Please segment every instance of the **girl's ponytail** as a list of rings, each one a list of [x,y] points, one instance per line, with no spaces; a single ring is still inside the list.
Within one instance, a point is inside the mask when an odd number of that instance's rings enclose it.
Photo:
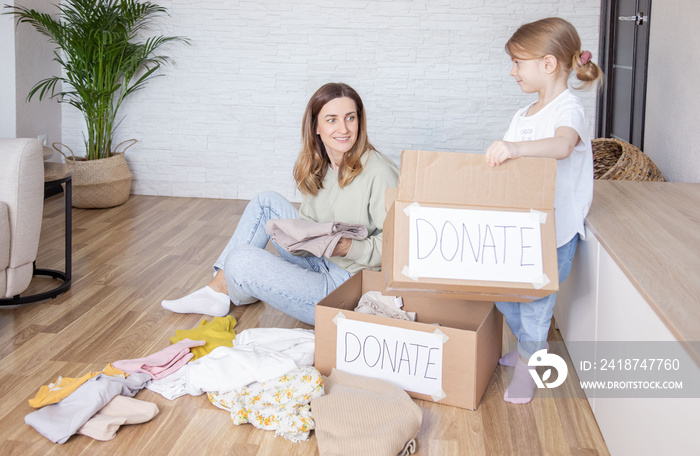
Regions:
[[[581,47],[580,37],[572,24],[562,18],[550,17],[520,26],[508,41],[505,46],[507,52],[512,58],[531,59],[551,55],[556,58],[562,70],[569,74],[573,71],[578,79],[584,83],[580,87],[573,87],[579,89],[586,88],[603,79],[603,72],[596,64],[591,61],[591,53],[587,51],[580,51]]]
[[[588,50],[581,52],[575,52],[572,59],[572,70],[575,72],[576,78],[583,82],[583,85],[575,88],[580,89],[587,88],[603,79],[603,75],[602,71],[591,59],[592,55]]]

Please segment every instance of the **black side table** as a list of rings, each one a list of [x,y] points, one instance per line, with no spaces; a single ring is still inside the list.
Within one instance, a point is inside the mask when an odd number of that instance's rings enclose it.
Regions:
[[[70,289],[72,278],[72,213],[72,171],[60,163],[45,162],[44,180],[45,184],[44,192],[45,198],[63,192],[63,184],[65,184],[65,207],[64,211],[65,221],[65,264],[64,271],[37,268],[35,260],[33,267],[33,275],[47,276],[61,281],[60,285],[48,291],[31,295],[17,295],[11,298],[0,299],[0,306],[7,306],[30,303],[56,297]]]

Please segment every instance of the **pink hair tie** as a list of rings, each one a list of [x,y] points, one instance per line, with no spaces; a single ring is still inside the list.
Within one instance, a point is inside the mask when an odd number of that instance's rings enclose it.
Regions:
[[[587,51],[583,51],[580,55],[580,63],[583,65],[585,65],[591,61],[592,55],[590,51],[586,50]]]

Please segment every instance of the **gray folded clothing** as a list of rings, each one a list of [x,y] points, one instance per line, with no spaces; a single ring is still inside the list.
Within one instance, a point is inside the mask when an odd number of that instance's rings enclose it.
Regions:
[[[150,374],[142,373],[134,373],[125,378],[100,374],[84,383],[68,396],[57,403],[46,406],[25,416],[25,423],[33,427],[41,434],[53,442],[63,444],[73,435],[91,418],[117,395],[132,397],[140,391],[151,378]]]
[[[369,232],[365,226],[358,224],[350,224],[339,222],[333,222],[319,223],[311,221],[298,219],[276,219],[267,221],[266,232],[276,244],[290,252],[301,251],[307,251],[317,257],[323,257],[330,258],[340,238],[347,238],[358,240],[367,238]]]

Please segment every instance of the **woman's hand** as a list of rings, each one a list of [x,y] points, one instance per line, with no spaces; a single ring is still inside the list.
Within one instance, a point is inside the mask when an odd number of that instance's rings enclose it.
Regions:
[[[336,245],[334,250],[332,256],[346,256],[349,251],[352,244],[352,240],[348,238],[341,238]]]
[[[497,166],[509,159],[517,158],[522,155],[519,149],[519,143],[498,140],[493,142],[487,149],[485,155],[486,161],[492,166]]]

